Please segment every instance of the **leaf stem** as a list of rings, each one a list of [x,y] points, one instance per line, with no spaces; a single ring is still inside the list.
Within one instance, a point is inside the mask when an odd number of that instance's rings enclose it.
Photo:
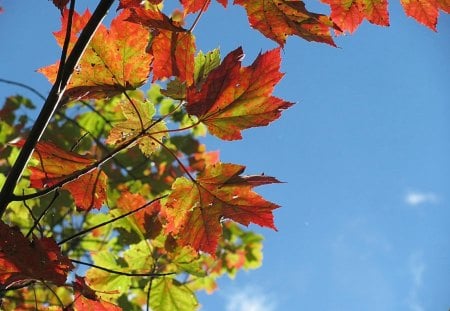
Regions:
[[[205,0],[202,7],[200,11],[196,17],[193,23],[189,29],[188,32],[192,32],[198,23],[200,19],[200,18],[210,1],[211,0]]]
[[[164,149],[177,161],[180,166],[185,172],[188,176],[194,183],[196,182],[192,175],[190,174],[188,170],[185,166],[173,151],[171,150],[161,142],[155,138],[151,136],[149,136],[149,137],[160,145]]]
[[[0,77],[0,82],[2,83],[14,85],[21,87],[30,91],[40,98],[41,99],[45,101],[46,99],[44,95],[43,95],[38,91],[34,88],[26,84],[14,81],[1,78]]]
[[[37,219],[35,219],[32,227],[31,227],[26,235],[27,239],[30,236],[36,227],[37,226],[38,226],[40,221],[45,215],[51,207],[59,195],[59,191],[56,191],[52,199],[45,209],[42,212]]]
[[[73,259],[70,259],[72,262],[83,265],[89,266],[95,268],[114,274],[126,276],[136,277],[150,277],[152,278],[157,277],[161,277],[175,274],[174,272],[166,273],[156,273],[152,272],[144,273],[138,273],[126,272],[114,270],[104,267],[89,263]]]

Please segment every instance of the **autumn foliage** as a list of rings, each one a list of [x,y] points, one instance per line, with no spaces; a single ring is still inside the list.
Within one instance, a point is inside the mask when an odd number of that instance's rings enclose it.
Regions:
[[[197,50],[194,33],[195,26],[211,5],[210,0],[180,0],[180,7],[172,12],[165,11],[162,0],[121,0],[110,25],[97,24],[114,1],[101,0],[96,11],[75,12],[71,0],[53,1],[61,15],[61,29],[53,34],[64,55],[52,65],[44,64],[38,71],[47,77],[53,87],[44,106],[51,107],[48,117],[31,128],[29,116],[19,108],[34,109],[33,103],[23,96],[8,97],[0,111],[0,184],[4,185],[0,197],[0,306],[6,310],[143,310],[195,310],[198,305],[195,291],[215,291],[217,278],[223,275],[234,276],[238,270],[259,268],[262,258],[262,237],[244,227],[254,224],[276,230],[273,211],[279,207],[255,192],[255,187],[279,183],[276,178],[264,175],[244,175],[244,165],[220,162],[218,151],[208,151],[198,136],[209,134],[226,141],[241,140],[243,130],[268,125],[294,104],[271,94],[283,75],[280,71],[281,51],[290,35],[335,47],[334,36],[355,32],[364,19],[376,25],[389,26],[388,4],[386,0],[322,0],[330,9],[331,14],[310,12],[301,0],[253,0],[217,1],[225,9],[230,5],[241,6],[247,15],[250,26],[280,46],[261,53],[247,66],[243,65],[244,49],[240,46],[224,55],[217,49],[206,52]],[[444,0],[400,0],[407,15],[435,31],[440,10],[449,13],[449,2]]]

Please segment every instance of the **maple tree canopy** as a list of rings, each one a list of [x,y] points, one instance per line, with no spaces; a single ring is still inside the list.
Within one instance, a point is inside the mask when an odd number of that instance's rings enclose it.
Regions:
[[[222,162],[219,152],[208,150],[198,137],[209,134],[226,141],[242,140],[246,129],[267,126],[277,120],[293,103],[272,95],[283,75],[280,71],[282,53],[289,36],[336,47],[335,38],[344,33],[354,33],[364,20],[380,26],[389,26],[388,0],[320,0],[330,8],[330,14],[311,12],[302,0],[217,0],[226,15],[229,5],[240,6],[247,16],[249,25],[278,46],[257,55],[249,66],[242,65],[244,50],[241,46],[224,53],[218,49],[202,52],[197,49],[195,33],[199,21],[211,6],[211,0],[180,0],[176,10],[166,9],[163,0],[120,0],[108,26],[101,22],[115,1],[99,0],[95,11],[76,12],[73,0],[52,0],[61,17],[61,28],[53,34],[62,51],[60,59],[38,70],[53,86],[33,127],[34,103],[22,96],[8,96],[0,111],[0,308],[7,310],[168,310],[185,311],[198,309],[197,291],[213,292],[217,287],[217,279],[225,274],[233,278],[240,269],[255,269],[262,264],[262,236],[246,228],[253,224],[276,230],[274,212],[280,206],[265,199],[253,189],[258,186],[281,183],[275,178],[264,174],[244,175],[245,165]],[[450,13],[450,2],[446,0],[399,0],[406,14],[436,32],[439,12]],[[43,98],[37,91],[21,83],[11,83],[33,91]]]

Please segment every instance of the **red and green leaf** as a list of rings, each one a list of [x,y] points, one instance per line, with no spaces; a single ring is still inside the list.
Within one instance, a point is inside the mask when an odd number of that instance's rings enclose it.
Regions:
[[[125,119],[114,124],[114,126],[110,132],[106,141],[106,143],[113,145],[117,145],[128,142],[134,139],[140,149],[146,156],[150,156],[154,152],[159,149],[162,142],[168,135],[167,128],[164,121],[155,122],[152,118],[155,113],[155,108],[151,103],[142,99],[134,98],[132,102],[124,100],[119,104]]]
[[[246,9],[249,21],[251,26],[259,31],[266,37],[275,41],[282,46],[284,45],[288,36],[293,35],[299,36],[308,41],[312,41],[326,43],[335,46],[330,30],[332,28],[337,28],[329,18],[325,15],[310,12],[306,9],[304,1],[299,0],[235,0],[234,3],[242,6]]]
[[[68,85],[65,94],[73,98],[99,98],[105,96],[110,96],[121,93],[126,90],[135,89],[145,83],[150,73],[150,64],[152,57],[146,51],[147,44],[149,37],[148,31],[143,26],[125,21],[129,16],[129,11],[123,11],[112,21],[110,30],[101,25],[89,44]],[[83,15],[74,13],[70,48],[71,50],[77,39],[77,35],[85,25],[92,14],[87,10]],[[59,63],[38,70],[49,79],[51,83],[55,82],[59,64]],[[58,44],[63,45],[68,16],[68,10],[63,13],[61,30],[55,33]]]
[[[165,228],[166,232],[177,235],[181,245],[191,245],[194,249],[214,254],[222,231],[221,223],[222,219],[230,219],[247,226],[251,223],[270,228],[275,229],[272,211],[279,206],[264,199],[252,190],[254,186],[246,181],[245,177],[238,177],[245,170],[244,166],[232,164],[217,163],[211,166],[207,166],[203,172],[199,174],[196,181],[189,180],[183,177],[177,179],[172,186],[172,192],[169,196],[162,212],[167,221]],[[266,176],[260,176],[258,185],[277,183],[276,179]]]
[[[52,282],[57,285],[64,285],[68,272],[74,268],[70,260],[62,254],[56,242],[51,238],[43,238],[30,241],[26,239],[17,227],[10,227],[0,220],[0,288],[7,288],[14,285],[26,284],[29,281],[35,280]]]
[[[74,302],[73,306],[75,311],[119,311],[123,309],[109,302],[103,300],[98,297],[97,296],[94,290],[89,287],[85,282],[85,278],[76,276],[73,286],[75,291],[74,298]]]
[[[39,165],[34,167],[30,167],[31,172],[30,181],[33,188],[42,188],[51,187],[59,183],[85,169],[95,163],[95,159],[80,155],[74,152],[64,150],[50,142],[39,142],[36,147],[32,157],[39,161]],[[90,171],[63,185],[62,188],[68,190],[72,196],[78,209],[87,210],[94,208],[99,209],[106,199],[106,191],[107,177],[105,173],[97,168],[93,168]],[[21,140],[14,144],[22,148],[25,140]]]
[[[160,211],[160,203],[161,202],[157,201],[147,207],[132,214],[128,219],[133,221],[135,225],[146,238],[152,239],[159,235],[162,225],[158,215]],[[146,201],[141,195],[137,194],[133,194],[127,191],[123,191],[121,195],[117,202],[118,207],[125,212],[129,212],[133,210],[137,209],[142,206],[146,205]]]
[[[199,90],[194,86],[189,88],[187,94],[187,104],[186,109],[189,114],[197,116],[202,123],[206,124],[210,133],[224,140],[233,140],[242,139],[241,130],[259,126],[265,126],[280,117],[282,110],[289,108],[293,104],[271,96],[274,87],[284,75],[279,72],[280,64],[280,49],[275,49],[258,56],[250,67],[240,67],[243,54],[242,48],[238,48],[226,56],[221,65],[212,70]]]

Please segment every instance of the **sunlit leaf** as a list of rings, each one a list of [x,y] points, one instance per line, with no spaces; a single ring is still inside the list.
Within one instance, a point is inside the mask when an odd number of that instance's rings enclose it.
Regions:
[[[113,128],[110,132],[106,142],[112,145],[117,145],[128,142],[134,138],[140,149],[146,156],[150,156],[152,153],[160,148],[160,143],[168,136],[167,132],[167,128],[164,121],[158,120],[153,120],[152,118],[155,113],[155,109],[152,103],[135,98],[132,102],[123,100],[120,104],[121,110],[126,120],[115,123]]]
[[[310,12],[305,7],[305,3],[300,0],[235,0],[234,3],[241,5],[246,9],[249,21],[251,26],[259,31],[265,36],[275,41],[282,46],[284,45],[288,36],[293,35],[299,36],[308,41],[314,41],[335,45],[330,32],[330,28],[336,27],[327,16]]]
[[[39,142],[36,146],[33,157],[39,161],[39,165],[34,167],[30,167],[31,173],[30,181],[33,188],[43,188],[50,187],[58,183],[95,163],[95,159],[80,155],[74,152],[64,150],[50,142]],[[87,210],[93,208],[99,209],[106,199],[106,189],[107,177],[105,173],[94,167],[88,172],[80,176],[65,184],[62,188],[69,191],[74,199],[76,205],[78,209]],[[14,145],[23,146],[25,140],[21,140]]]
[[[121,93],[126,90],[135,89],[145,83],[150,72],[151,55],[146,52],[147,43],[149,36],[148,32],[143,26],[125,21],[129,15],[129,11],[122,11],[112,22],[109,30],[101,24],[88,46],[69,83],[65,94],[73,98],[98,98],[106,95],[110,96]],[[77,38],[78,34],[91,16],[91,12],[87,11],[82,15],[74,13],[70,48],[72,48]],[[49,79],[51,83],[55,82],[57,72],[60,62],[38,70]],[[61,47],[64,40],[68,15],[68,10],[64,10],[61,30],[54,34]]]
[[[284,75],[279,72],[280,64],[280,49],[275,49],[258,56],[250,67],[241,67],[241,62],[243,55],[243,49],[239,48],[227,55],[220,66],[211,71],[206,80],[199,91],[195,85],[188,89],[187,98],[188,103],[186,109],[189,114],[197,116],[202,123],[206,124],[210,133],[225,140],[236,140],[242,138],[240,131],[251,127],[264,126],[277,119],[281,115],[281,111],[293,105],[271,95],[274,87]]]
[[[195,249],[214,254],[222,231],[221,223],[222,219],[231,219],[244,225],[254,223],[264,227],[275,229],[272,212],[278,205],[268,202],[252,190],[254,185],[247,183],[245,179],[232,181],[244,171],[245,167],[233,164],[218,163],[207,167],[199,174],[195,182],[183,177],[177,179],[172,186],[172,192],[168,198],[163,212],[167,221],[166,232],[176,235],[182,245],[190,245]],[[273,183],[278,181],[270,177],[262,176],[259,185]]]

